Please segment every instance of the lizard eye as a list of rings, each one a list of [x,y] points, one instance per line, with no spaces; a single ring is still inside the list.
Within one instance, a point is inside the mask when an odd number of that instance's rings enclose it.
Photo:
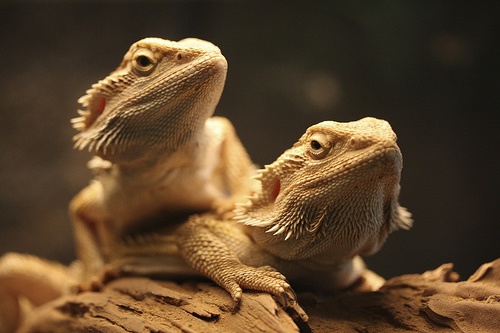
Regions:
[[[332,147],[331,142],[325,134],[319,133],[314,133],[309,139],[308,145],[309,155],[314,159],[321,159],[327,156]]]
[[[152,53],[147,50],[143,50],[139,52],[138,51],[134,58],[132,64],[134,72],[139,75],[143,76],[148,75],[152,72],[156,65],[156,62],[154,57]]]
[[[314,140],[313,139],[310,143],[311,149],[315,151],[316,151],[322,148],[321,142],[320,144],[318,141]]]
[[[139,65],[144,68],[145,68],[149,67],[152,63],[152,61],[147,57],[143,55],[140,55],[136,60],[138,65]]]

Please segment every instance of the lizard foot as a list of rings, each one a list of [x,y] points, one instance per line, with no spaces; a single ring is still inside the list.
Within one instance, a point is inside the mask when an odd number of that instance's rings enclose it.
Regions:
[[[285,276],[270,266],[254,267],[245,265],[240,263],[235,267],[230,268],[228,274],[223,274],[224,277],[220,280],[220,285],[230,293],[234,303],[233,312],[237,311],[241,303],[243,289],[247,289],[266,292],[274,296],[283,308],[287,309],[291,316],[302,321],[307,322],[308,318],[306,313],[299,305],[296,300],[297,296],[287,281]]]
[[[290,300],[295,298],[295,294],[283,275],[270,266],[254,267],[248,266],[243,264],[239,264],[238,267],[232,267],[224,276],[221,280],[221,285],[230,293],[235,305],[235,311],[241,303],[242,289],[248,289],[266,292],[271,294],[277,297],[281,304],[286,305]]]

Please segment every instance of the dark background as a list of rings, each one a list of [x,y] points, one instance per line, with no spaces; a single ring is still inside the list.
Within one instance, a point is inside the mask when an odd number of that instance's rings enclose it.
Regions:
[[[176,40],[190,36],[211,40],[221,48],[230,63],[225,91],[216,113],[230,118],[254,160],[261,165],[272,162],[283,150],[291,146],[308,126],[323,120],[354,120],[368,115],[388,119],[398,135],[405,162],[403,173],[401,202],[414,214],[415,226],[410,232],[400,231],[390,236],[383,250],[367,260],[372,268],[386,277],[432,269],[445,262],[453,262],[465,278],[481,264],[499,257],[499,116],[499,58],[496,48],[499,40],[500,2],[456,1],[345,1],[324,2],[138,2],[2,3],[0,10],[0,254],[7,251],[28,252],[67,263],[74,258],[71,229],[66,210],[69,201],[92,177],[85,164],[90,155],[72,150],[72,129],[68,121],[76,116],[77,100],[91,84],[103,78],[117,66],[130,45],[142,37],[153,36]]]

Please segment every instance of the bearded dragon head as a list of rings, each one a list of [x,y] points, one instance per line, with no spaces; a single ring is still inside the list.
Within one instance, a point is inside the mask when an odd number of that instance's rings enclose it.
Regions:
[[[399,228],[408,229],[412,226],[411,214],[398,204],[400,175],[402,167],[402,155],[396,143],[396,136],[387,121],[372,118],[364,118],[357,121],[345,123],[327,121],[311,126],[295,145],[284,153],[273,163],[260,170],[257,177],[261,183],[261,189],[245,203],[235,209],[236,220],[254,227],[252,237],[261,246],[277,256],[286,259],[305,259],[315,255],[343,257],[377,252],[390,232]]]
[[[202,139],[195,136],[202,132],[201,127],[212,114],[221,96],[227,71],[227,62],[217,47],[209,42],[192,38],[182,40],[178,42],[154,38],[147,38],[137,42],[130,47],[119,67],[106,78],[93,85],[79,101],[82,107],[78,112],[81,116],[72,120],[73,127],[81,132],[74,136],[75,148],[81,149],[85,148],[99,156],[114,163],[132,163],[138,160],[167,156],[187,144]]]

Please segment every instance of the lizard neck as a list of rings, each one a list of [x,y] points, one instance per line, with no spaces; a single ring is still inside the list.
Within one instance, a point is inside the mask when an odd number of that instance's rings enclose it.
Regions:
[[[118,182],[131,184],[136,183],[142,186],[146,185],[148,186],[153,183],[159,184],[164,183],[169,178],[174,177],[179,169],[188,167],[191,165],[197,164],[204,146],[202,140],[198,140],[187,145],[172,154],[167,154],[163,156],[153,156],[129,163],[117,163],[113,165],[109,173]]]

